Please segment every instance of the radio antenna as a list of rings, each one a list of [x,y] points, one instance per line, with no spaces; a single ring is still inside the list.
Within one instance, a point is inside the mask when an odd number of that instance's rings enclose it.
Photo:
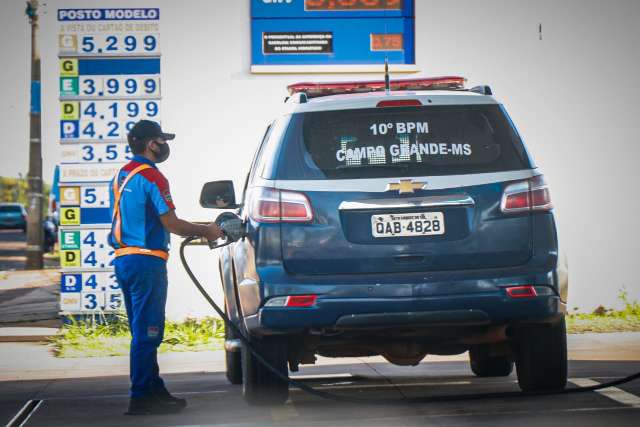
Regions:
[[[390,83],[390,79],[388,63],[388,56],[385,56],[385,90],[387,95],[389,95],[391,90]]]

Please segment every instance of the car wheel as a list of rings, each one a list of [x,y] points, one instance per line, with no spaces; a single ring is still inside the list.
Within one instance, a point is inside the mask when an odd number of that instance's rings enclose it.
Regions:
[[[226,372],[226,376],[229,382],[235,385],[242,384],[242,356],[241,351],[229,351],[225,350]],[[225,326],[225,340],[237,339],[236,334],[233,329]]]
[[[246,402],[251,405],[274,405],[283,404],[288,398],[288,383],[279,378],[275,375],[266,367],[261,364],[249,350],[244,343],[242,346],[242,370],[243,396]],[[268,337],[261,340],[256,340],[252,339],[251,343],[258,352],[264,358],[279,372],[288,377],[287,354],[286,342],[280,338]]]
[[[517,343],[518,347],[516,365],[519,386],[524,391],[551,391],[564,389],[567,381],[567,344],[565,320],[563,316],[560,321],[550,324],[533,325],[520,330]]]
[[[470,367],[474,374],[479,377],[502,377],[510,375],[513,369],[513,363],[508,356],[496,356],[491,354],[491,348],[487,346],[482,346],[469,349]]]

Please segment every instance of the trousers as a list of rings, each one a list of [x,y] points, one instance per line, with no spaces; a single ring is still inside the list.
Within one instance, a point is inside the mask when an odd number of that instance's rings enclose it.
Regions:
[[[115,258],[115,274],[123,293],[130,331],[132,336],[130,351],[130,378],[131,384],[130,395],[135,398],[145,396],[165,389],[164,383],[159,374],[159,368],[157,360],[157,350],[163,339],[165,318],[165,310],[167,295],[167,277],[166,260],[153,256],[132,254]]]

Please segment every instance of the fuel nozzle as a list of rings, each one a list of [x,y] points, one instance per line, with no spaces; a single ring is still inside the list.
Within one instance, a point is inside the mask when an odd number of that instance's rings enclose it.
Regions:
[[[246,224],[237,214],[230,212],[224,212],[216,218],[215,222],[224,234],[226,241],[230,243],[241,239],[246,236]]]

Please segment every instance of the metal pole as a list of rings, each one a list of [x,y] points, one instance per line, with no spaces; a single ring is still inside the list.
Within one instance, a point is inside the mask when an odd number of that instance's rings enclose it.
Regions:
[[[27,197],[28,203],[26,263],[26,269],[43,269],[43,239],[42,216],[43,209],[42,176],[41,135],[40,79],[41,75],[40,64],[40,57],[37,42],[38,18],[37,12],[39,4],[38,0],[28,0],[26,11],[31,27],[31,88],[30,121],[29,164]]]

